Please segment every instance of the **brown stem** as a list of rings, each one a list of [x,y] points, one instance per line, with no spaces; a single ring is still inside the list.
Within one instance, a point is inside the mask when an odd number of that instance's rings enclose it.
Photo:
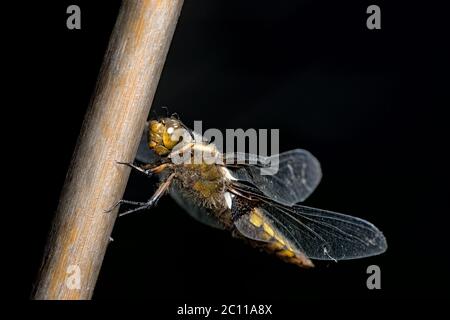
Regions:
[[[117,215],[117,210],[108,213],[104,212],[122,197],[129,175],[129,168],[116,164],[116,161],[133,161],[144,127],[182,5],[182,0],[159,1],[155,0],[125,0],[122,5],[109,44],[92,101],[85,118],[73,159],[64,185],[40,272],[33,295],[33,299],[91,299],[112,229]]]

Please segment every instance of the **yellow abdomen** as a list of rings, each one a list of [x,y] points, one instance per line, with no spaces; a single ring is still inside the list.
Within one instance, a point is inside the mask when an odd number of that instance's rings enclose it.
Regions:
[[[298,251],[279,231],[274,228],[272,223],[267,219],[263,215],[259,208],[254,208],[249,214],[249,222],[255,229],[258,236],[263,242],[250,240],[250,242],[254,245],[263,249],[268,252],[276,255],[285,261],[303,267],[312,267],[314,266],[311,260],[304,255],[303,253]]]

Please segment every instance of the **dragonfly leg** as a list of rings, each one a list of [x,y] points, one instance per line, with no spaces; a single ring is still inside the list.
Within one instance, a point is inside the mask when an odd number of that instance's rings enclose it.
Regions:
[[[116,203],[109,209],[104,212],[112,212],[116,207],[121,205],[122,204],[137,205],[142,206],[148,204],[145,202],[140,202],[132,201],[121,199]]]
[[[148,172],[151,174],[157,174],[161,172],[165,169],[170,166],[170,163],[160,163],[162,164],[152,165],[154,164],[149,164],[142,166],[142,169],[146,170],[146,172]]]
[[[161,163],[154,165],[156,164],[148,164],[141,167],[132,163],[124,162],[116,162],[119,164],[125,165],[129,167],[145,174],[145,175],[150,176],[155,173],[159,173],[164,170],[168,165],[169,167],[169,163]]]
[[[147,175],[151,175],[143,168],[141,168],[141,167],[129,162],[121,162],[117,161],[117,164],[125,165],[131,168],[143,173]]]
[[[134,204],[139,205],[139,207],[123,212],[119,214],[119,217],[138,211],[142,210],[147,209],[155,205],[157,202],[168,189],[176,173],[172,173],[158,188],[152,196],[147,202],[137,202],[122,200],[118,202],[121,203]]]

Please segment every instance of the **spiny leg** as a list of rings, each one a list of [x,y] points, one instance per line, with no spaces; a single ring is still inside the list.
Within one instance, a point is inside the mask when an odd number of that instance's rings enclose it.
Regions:
[[[168,189],[176,173],[172,173],[158,188],[152,196],[148,201],[144,203],[140,202],[134,202],[138,205],[140,205],[140,207],[129,210],[119,214],[119,217],[138,211],[150,208],[151,207],[157,203],[157,202],[161,197]],[[122,200],[118,202],[127,203],[134,203],[132,202],[134,201],[128,201]]]
[[[159,173],[163,171],[169,164],[168,163],[164,163],[155,165],[151,164],[144,165],[143,167],[140,167],[132,163],[124,162],[119,162],[117,161],[118,164],[126,165],[134,169],[147,175],[147,176],[151,176],[154,173]],[[140,202],[125,200],[121,199],[110,208],[111,209],[106,210],[106,212],[110,212],[112,211],[118,206],[122,204],[127,204],[141,206],[140,208],[145,209],[151,199],[147,202]],[[137,207],[136,212],[138,209]]]
[[[131,168],[143,173],[147,175],[149,175],[149,173],[144,169],[132,163],[128,162],[123,162],[117,161],[116,160],[117,164],[125,165]]]
[[[137,205],[138,205],[142,206],[147,204],[147,202],[140,202],[125,200],[121,199],[116,203],[109,209],[104,212],[108,212],[107,213],[112,211],[118,206],[122,204]]]
[[[149,164],[145,165],[141,167],[129,162],[116,162],[119,164],[125,165],[130,167],[131,168],[143,173],[148,176],[150,176],[155,173],[159,173],[161,172],[169,166],[169,163]]]
[[[166,163],[163,163],[155,165],[149,164],[142,166],[142,168],[151,174],[157,173],[156,174],[160,173],[167,168],[170,167],[170,163],[164,162]]]

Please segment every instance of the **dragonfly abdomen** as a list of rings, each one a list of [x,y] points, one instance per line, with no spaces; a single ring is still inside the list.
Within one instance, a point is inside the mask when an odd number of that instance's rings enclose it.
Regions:
[[[262,249],[267,252],[275,255],[285,261],[305,268],[314,267],[312,261],[294,247],[279,230],[274,227],[273,223],[262,214],[259,208],[256,206],[251,208],[248,213],[239,217],[239,222],[237,222],[238,229],[235,233],[245,237],[252,246]]]

